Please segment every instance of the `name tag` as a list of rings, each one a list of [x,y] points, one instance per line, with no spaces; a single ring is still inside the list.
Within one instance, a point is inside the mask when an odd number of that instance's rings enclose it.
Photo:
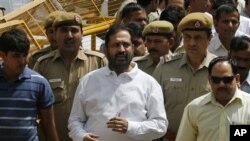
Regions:
[[[58,79],[50,79],[49,82],[52,83],[57,82],[61,82],[62,81],[61,78],[56,78]]]
[[[170,81],[173,82],[182,82],[182,78],[170,78]]]

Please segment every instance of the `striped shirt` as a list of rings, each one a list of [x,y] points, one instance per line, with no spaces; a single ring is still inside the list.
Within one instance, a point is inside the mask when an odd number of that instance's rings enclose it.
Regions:
[[[3,68],[0,68],[0,140],[17,141],[38,141],[36,119],[38,111],[45,108],[49,107],[53,104],[54,100],[53,94],[51,89],[47,80],[40,75],[34,71],[26,67],[23,72],[15,82],[9,83],[5,78],[3,74]]]

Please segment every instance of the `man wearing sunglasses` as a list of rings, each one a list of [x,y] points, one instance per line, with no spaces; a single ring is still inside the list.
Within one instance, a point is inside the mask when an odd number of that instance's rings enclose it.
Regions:
[[[237,88],[237,83],[239,82],[240,76],[237,70],[236,62],[233,60],[226,57],[217,57],[210,62],[208,69],[208,76],[209,82],[211,86],[212,91],[205,95],[199,97],[195,99],[186,106],[183,115],[179,130],[177,136],[176,141],[213,141],[217,140],[224,141],[229,141],[230,133],[229,127],[233,124],[250,124],[250,96],[248,93],[244,92]]]
[[[230,58],[235,59],[237,63],[238,73],[239,71],[240,77],[240,89],[248,93],[250,93],[250,71],[249,73],[250,65],[250,38],[246,36],[236,36],[238,37],[234,37],[231,42],[229,54]]]

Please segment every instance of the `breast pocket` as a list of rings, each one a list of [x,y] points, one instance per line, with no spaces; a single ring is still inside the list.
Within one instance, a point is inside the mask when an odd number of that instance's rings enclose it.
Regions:
[[[55,99],[55,104],[58,104],[66,101],[67,100],[67,96],[65,91],[64,90],[65,88],[64,81],[60,81],[62,82],[51,82],[50,84],[52,88]]]
[[[173,105],[171,104],[177,105],[175,104],[180,104],[186,101],[187,95],[186,97],[187,92],[185,92],[186,88],[186,87],[185,83],[181,81],[176,82],[172,82],[172,81],[167,80],[165,81],[164,82],[163,88],[164,92],[164,99],[166,104],[169,105],[167,104]]]

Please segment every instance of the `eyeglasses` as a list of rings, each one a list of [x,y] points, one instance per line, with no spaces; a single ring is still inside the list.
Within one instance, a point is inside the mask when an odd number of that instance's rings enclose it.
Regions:
[[[231,76],[221,77],[211,76],[211,81],[215,84],[219,84],[221,81],[222,80],[224,84],[228,84],[232,82],[235,76]]]

